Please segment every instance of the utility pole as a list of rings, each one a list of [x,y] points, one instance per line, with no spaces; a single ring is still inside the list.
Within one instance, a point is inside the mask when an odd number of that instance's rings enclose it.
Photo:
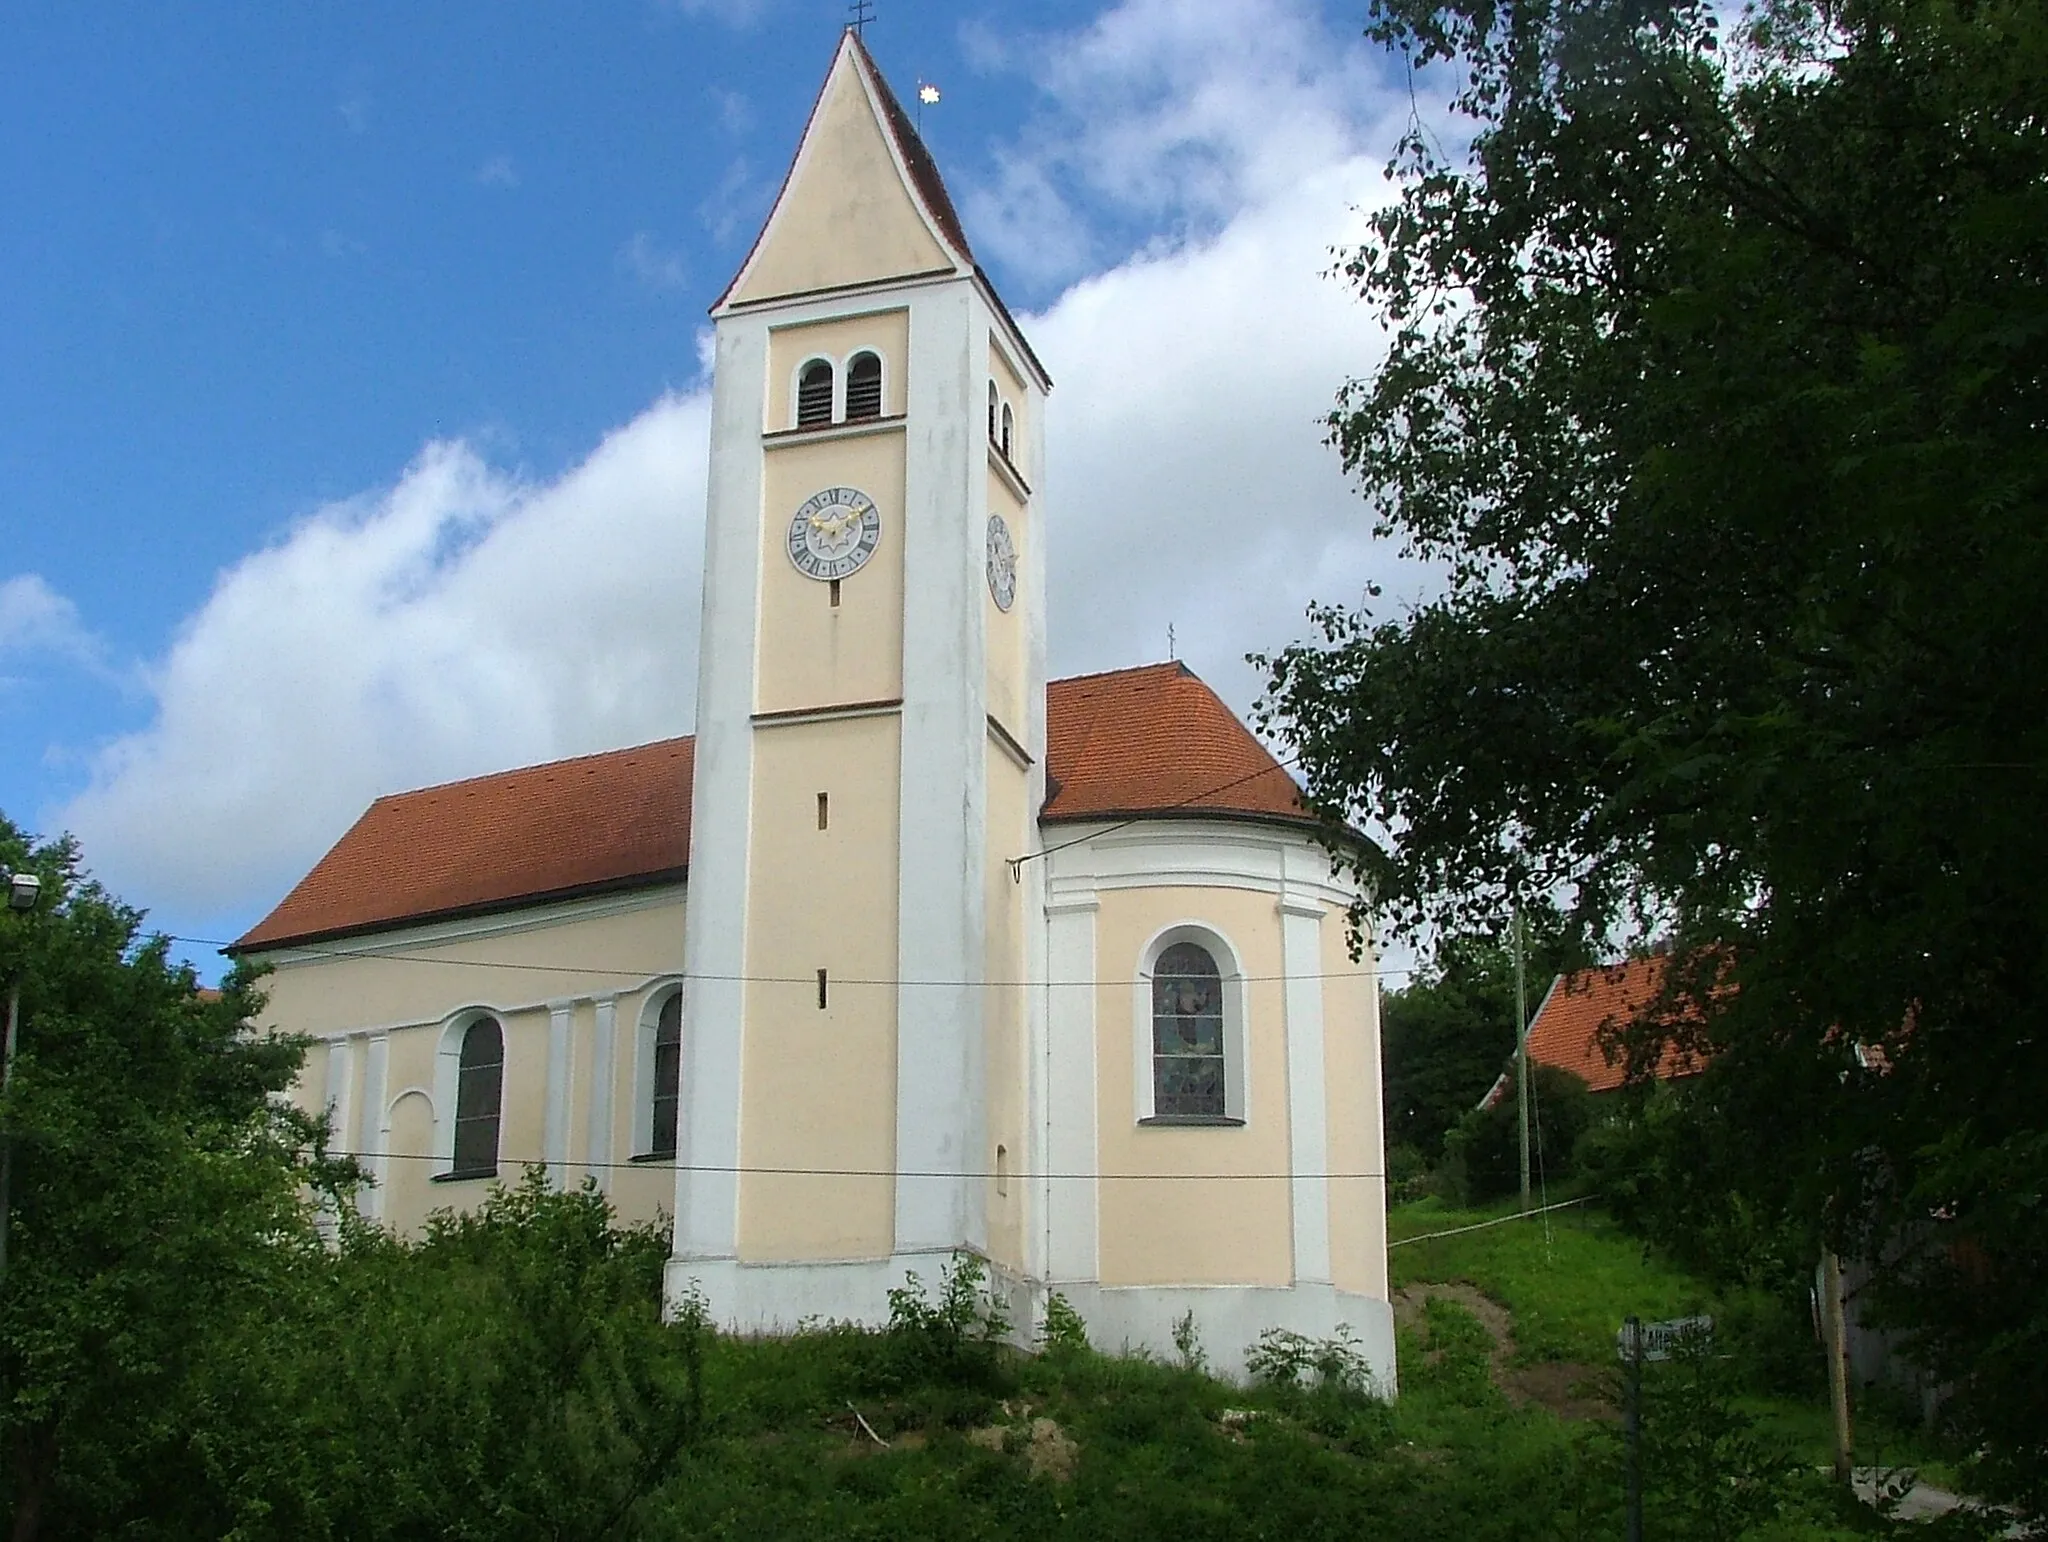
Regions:
[[[1518,904],[1512,912],[1512,940],[1515,974],[1518,1030],[1516,1059],[1519,1123],[1520,1190],[1523,1210],[1527,1210],[1531,1203],[1530,1080],[1527,1045],[1528,1030],[1521,913]]]

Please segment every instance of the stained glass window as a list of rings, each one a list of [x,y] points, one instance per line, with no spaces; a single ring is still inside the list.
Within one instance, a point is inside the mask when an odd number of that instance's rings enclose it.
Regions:
[[[1178,942],[1161,952],[1153,970],[1153,1060],[1155,1117],[1224,1116],[1226,1112],[1222,980],[1216,962],[1206,949],[1192,942]]]
[[[459,1057],[452,1168],[458,1174],[496,1172],[497,1161],[504,1053],[500,1024],[486,1016],[472,1023],[464,1034]]]
[[[673,1157],[676,1153],[679,1106],[681,995],[673,994],[663,1003],[657,1023],[653,1051],[653,1092],[650,1155]]]

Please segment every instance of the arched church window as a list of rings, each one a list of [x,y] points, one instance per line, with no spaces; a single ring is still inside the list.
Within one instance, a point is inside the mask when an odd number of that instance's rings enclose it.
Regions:
[[[1223,980],[1211,952],[1195,942],[1180,941],[1162,951],[1152,969],[1154,1117],[1224,1117],[1226,1108]]]
[[[676,1154],[680,1099],[681,1027],[682,997],[678,992],[669,996],[660,1009],[653,1044],[652,1102],[650,1155],[672,1157]]]
[[[834,386],[834,372],[832,364],[825,360],[815,360],[804,365],[799,377],[797,400],[797,427],[826,426],[832,421]]]
[[[1012,459],[1013,413],[1009,404],[1004,403],[1001,410],[1000,447],[1003,457],[1007,460]]]
[[[990,444],[998,444],[998,416],[1000,403],[998,389],[994,382],[990,380],[987,390],[987,431]]]
[[[501,1026],[493,1017],[480,1017],[464,1032],[459,1055],[453,1147],[451,1169],[455,1175],[495,1173],[497,1166],[504,1055]]]
[[[877,418],[882,415],[882,364],[879,356],[870,351],[855,355],[850,364],[847,383],[846,416],[849,421]]]

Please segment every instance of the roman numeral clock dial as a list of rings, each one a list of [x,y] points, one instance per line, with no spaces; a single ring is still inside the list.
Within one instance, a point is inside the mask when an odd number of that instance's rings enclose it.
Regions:
[[[799,506],[787,530],[786,549],[793,565],[806,576],[821,581],[840,580],[858,571],[874,553],[879,541],[881,518],[875,503],[865,493],[850,487],[832,487],[816,493]]]

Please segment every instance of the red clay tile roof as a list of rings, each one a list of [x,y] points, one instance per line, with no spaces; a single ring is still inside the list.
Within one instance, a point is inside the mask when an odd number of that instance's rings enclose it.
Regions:
[[[1619,1062],[1609,1065],[1599,1040],[1600,1031],[1609,1023],[1625,1028],[1662,990],[1668,958],[1655,956],[1557,977],[1528,1029],[1528,1049],[1532,1061],[1557,1067],[1581,1077],[1594,1092],[1620,1087],[1627,1068]],[[1656,1076],[1667,1080],[1697,1073],[1702,1068],[1689,1053],[1659,1061]]]
[[[381,797],[263,921],[234,944],[237,951],[379,929],[393,924],[460,915],[681,877],[687,863],[695,739],[684,737]]]
[[[688,858],[695,739],[685,737],[381,797],[268,916],[233,945],[246,951],[682,878]],[[1048,820],[1229,815],[1306,821],[1292,779],[1207,686],[1179,663],[1053,681],[1048,688]]]
[[[1213,691],[1182,663],[1167,663],[1050,682],[1047,694],[1048,800],[1041,817],[1048,821],[1227,812],[1307,821],[1295,782]]]

